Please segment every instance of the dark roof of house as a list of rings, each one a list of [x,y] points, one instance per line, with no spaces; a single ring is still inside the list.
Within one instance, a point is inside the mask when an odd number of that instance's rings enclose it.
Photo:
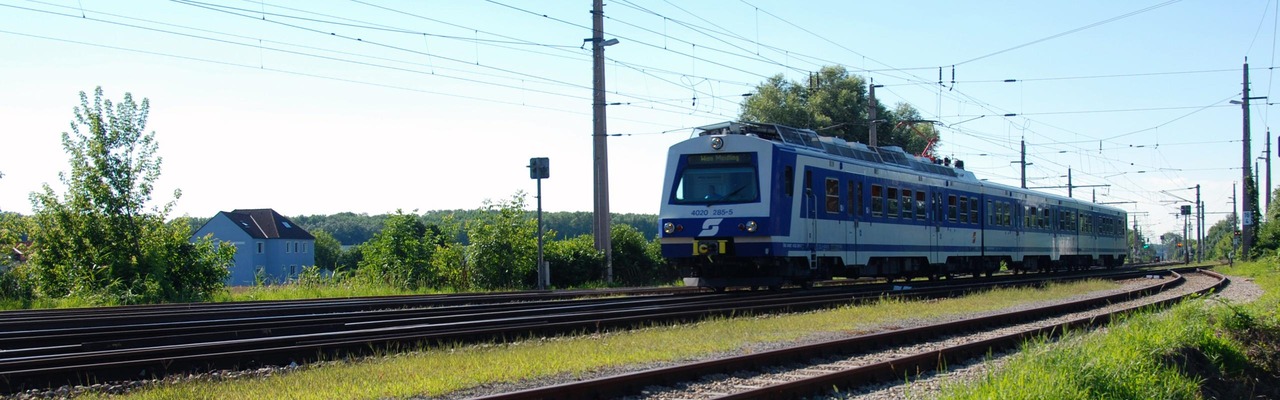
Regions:
[[[227,216],[230,220],[252,237],[260,239],[303,239],[314,240],[314,236],[285,217],[271,209],[237,209],[229,212],[225,211],[219,213]]]

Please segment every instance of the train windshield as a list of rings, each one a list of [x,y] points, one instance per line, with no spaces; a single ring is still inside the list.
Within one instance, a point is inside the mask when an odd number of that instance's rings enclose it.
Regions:
[[[672,204],[705,205],[759,202],[757,167],[752,153],[728,153],[726,154],[703,154],[687,156],[687,162],[676,178],[675,188],[671,200]]]

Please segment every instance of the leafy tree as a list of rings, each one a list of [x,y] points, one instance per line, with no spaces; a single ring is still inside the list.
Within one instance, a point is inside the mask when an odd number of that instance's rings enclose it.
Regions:
[[[1247,256],[1251,259],[1276,248],[1260,242],[1260,235],[1263,226],[1261,216],[1259,212],[1259,190],[1254,179],[1245,179],[1244,188],[1244,196],[1255,200],[1250,202],[1250,208],[1242,211],[1248,214],[1250,218],[1244,221],[1253,221],[1253,228],[1248,233],[1251,237],[1251,241],[1252,245]],[[1242,241],[1247,240],[1243,236]]]
[[[310,230],[315,239],[314,245],[315,253],[315,262],[318,267],[332,271],[337,271],[339,268],[339,260],[342,254],[341,243],[325,230]]]
[[[748,122],[772,123],[817,130],[822,134],[865,143],[869,140],[870,117],[868,111],[869,98],[865,78],[850,74],[842,66],[826,66],[812,76],[808,84],[786,80],[781,74],[771,77],[756,87],[755,94],[745,100],[739,119]],[[921,120],[919,112],[908,104],[900,103],[892,111],[880,104],[876,105],[877,127],[877,144],[881,146],[899,146],[911,154],[920,154],[930,141],[934,142],[926,154],[933,156],[937,147],[937,131],[928,123],[909,123]]]
[[[415,289],[434,286],[437,282],[438,276],[431,264],[432,255],[438,242],[438,228],[428,228],[417,216],[397,210],[395,214],[388,216],[382,231],[362,247],[363,258],[358,265],[359,273],[363,276],[384,284],[407,289]]]
[[[1256,239],[1254,245],[1256,255],[1262,255],[1275,254],[1280,247],[1280,201],[1275,201],[1277,195],[1280,195],[1280,189],[1272,193],[1273,200],[1270,207],[1267,211],[1265,219],[1260,221],[1260,225],[1257,225]]]
[[[220,289],[235,251],[233,246],[217,246],[210,237],[192,241],[185,220],[178,224],[165,224],[166,216],[181,193],[175,190],[174,199],[161,208],[145,209],[160,173],[161,158],[156,155],[158,147],[153,133],[144,133],[150,103],[145,98],[139,105],[128,92],[119,105],[105,99],[99,86],[91,103],[84,91],[80,93],[81,105],[75,108],[71,133],[62,133],[63,148],[70,156],[71,172],[58,174],[68,191],[61,197],[46,183],[40,192],[32,193],[35,229],[32,236],[35,249],[32,260],[41,291],[46,295],[58,297],[74,294],[122,303],[201,300],[207,298]]]
[[[364,249],[368,242],[352,246],[344,251],[340,252],[335,272],[345,272],[349,271],[353,272],[358,270],[358,266],[364,260]]]
[[[468,249],[469,261],[473,268],[472,280],[477,288],[489,290],[531,287],[536,283],[536,240],[537,222],[524,210],[525,204],[524,192],[520,192],[512,196],[509,200],[496,203],[486,201],[484,210],[489,211],[476,218],[468,219],[465,224],[469,245]]]

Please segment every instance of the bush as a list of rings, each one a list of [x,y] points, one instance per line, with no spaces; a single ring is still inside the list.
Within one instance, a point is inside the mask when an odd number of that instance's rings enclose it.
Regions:
[[[544,260],[549,262],[551,271],[551,282],[554,287],[571,287],[582,286],[590,282],[599,282],[604,280],[604,255],[595,249],[593,235],[581,235],[570,239],[553,241],[545,243],[544,254]]]

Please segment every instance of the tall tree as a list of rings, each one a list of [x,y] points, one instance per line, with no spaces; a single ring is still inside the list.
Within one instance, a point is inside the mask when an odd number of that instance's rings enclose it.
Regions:
[[[867,82],[863,77],[849,74],[842,66],[828,66],[822,68],[805,83],[786,80],[781,74],[771,77],[756,87],[755,93],[745,101],[739,118],[746,122],[772,123],[815,130],[822,134],[841,138],[848,141],[868,142],[871,123]],[[921,119],[918,111],[906,103],[899,103],[892,109],[886,108],[881,101],[876,103],[877,143],[881,146],[900,146],[909,153],[933,155],[938,145],[938,135],[931,123]]]
[[[467,220],[465,224],[468,243],[468,257],[473,273],[471,277],[476,287],[483,289],[513,289],[533,286],[536,282],[536,239],[537,223],[524,209],[526,204],[524,192],[519,192],[506,201],[496,202],[485,201],[484,212],[478,217]]]
[[[338,263],[342,253],[341,243],[329,233],[323,230],[313,230],[309,232],[315,237],[314,250],[315,248],[315,265],[323,269],[334,271],[338,270]]]
[[[373,239],[361,246],[363,253],[363,259],[359,261],[359,273],[378,282],[407,289],[415,289],[434,286],[438,283],[438,275],[432,266],[431,259],[438,241],[439,231],[423,223],[417,215],[406,214],[398,209],[395,214],[389,215],[382,230]]]
[[[181,193],[175,190],[173,200],[158,208],[147,209],[155,181],[159,178],[161,162],[153,132],[145,133],[150,101],[136,103],[128,92],[119,105],[104,99],[100,86],[95,90],[92,102],[84,92],[80,93],[81,105],[75,108],[71,133],[62,133],[62,146],[70,157],[71,172],[59,174],[60,181],[67,186],[67,192],[61,197],[47,184],[31,195],[36,228],[32,236],[35,248],[34,260],[42,292],[52,296],[76,295],[105,296],[104,301],[126,303],[205,299],[221,288],[235,251],[233,246],[217,246],[208,238],[192,241],[187,223],[165,223],[166,218]]]

